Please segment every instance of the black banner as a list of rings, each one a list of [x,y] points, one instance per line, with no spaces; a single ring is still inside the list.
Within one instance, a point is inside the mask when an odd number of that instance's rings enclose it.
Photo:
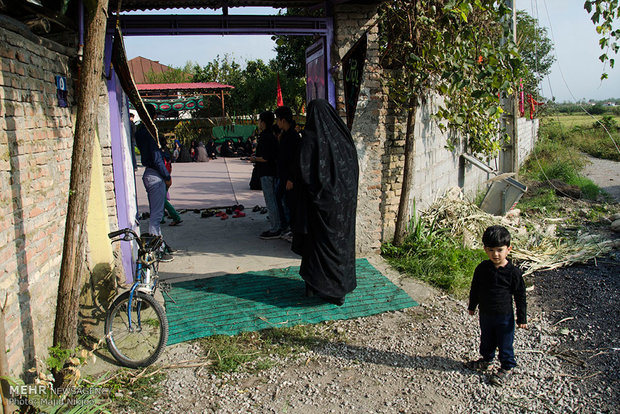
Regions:
[[[344,79],[344,87],[345,105],[347,121],[347,127],[351,130],[355,114],[360,91],[367,51],[367,33],[364,33],[346,54],[342,59]]]

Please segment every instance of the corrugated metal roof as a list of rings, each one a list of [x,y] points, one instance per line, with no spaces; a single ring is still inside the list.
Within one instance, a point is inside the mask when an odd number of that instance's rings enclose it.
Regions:
[[[325,2],[318,0],[293,0],[283,1],[261,0],[121,0],[121,11],[148,10],[153,10],[177,8],[186,8],[195,9],[200,8],[219,9],[225,7],[231,8],[236,7],[269,7],[278,8],[301,7],[309,7],[317,5],[321,5]],[[114,0],[110,0],[109,7],[112,11],[117,10],[118,2]]]
[[[160,84],[142,84],[136,85],[139,91],[147,91],[180,90],[212,89],[234,89],[234,87],[230,85],[223,84],[215,82],[204,82],[200,83],[182,83]]]

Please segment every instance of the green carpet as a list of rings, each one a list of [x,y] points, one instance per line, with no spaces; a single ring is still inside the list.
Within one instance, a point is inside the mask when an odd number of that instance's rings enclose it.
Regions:
[[[305,298],[305,285],[298,273],[300,267],[293,267],[240,274],[233,274],[172,284],[170,295],[176,302],[176,304],[164,295],[169,328],[168,345],[217,334],[234,335],[244,331],[256,331],[268,328],[318,323],[323,321],[355,318],[417,306],[416,302],[379,272],[365,259],[357,259],[356,264],[358,286],[351,294],[346,295],[346,303],[341,307],[326,303],[316,297]]]

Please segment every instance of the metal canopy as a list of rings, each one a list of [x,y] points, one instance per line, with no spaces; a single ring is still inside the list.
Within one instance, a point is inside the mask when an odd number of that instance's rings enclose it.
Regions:
[[[322,18],[291,16],[200,15],[120,15],[119,20],[121,30],[124,36],[189,35],[253,35],[257,34],[272,35],[314,35],[327,36],[333,18]],[[114,19],[110,19],[110,23],[114,23]],[[113,26],[108,29],[114,31]]]
[[[303,0],[281,1],[249,0],[158,0],[123,0],[121,4],[121,11],[152,10],[178,8],[205,8],[214,9],[238,7],[270,7],[277,8],[300,7],[310,7],[324,2],[317,0]],[[117,3],[113,0],[110,3],[110,10],[117,10]]]
[[[152,10],[179,8],[188,8],[195,9],[199,8],[220,9],[224,9],[236,7],[261,7],[284,8],[320,8],[330,4],[335,4],[348,2],[345,0],[288,0],[284,1],[262,0],[122,0],[120,11]],[[118,1],[111,0],[109,4],[109,9],[114,12],[118,7]],[[368,2],[367,0],[358,0],[359,3]]]

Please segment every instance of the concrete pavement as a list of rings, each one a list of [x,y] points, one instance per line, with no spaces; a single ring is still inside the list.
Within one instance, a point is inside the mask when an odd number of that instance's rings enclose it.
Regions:
[[[290,243],[280,239],[270,240],[261,240],[258,235],[269,228],[267,215],[251,211],[255,205],[265,206],[262,191],[249,190],[249,182],[252,171],[252,163],[235,158],[219,158],[205,163],[173,163],[172,180],[173,184],[169,192],[172,203],[177,210],[189,209],[181,215],[183,223],[173,227],[163,224],[162,231],[165,239],[176,251],[172,262],[160,264],[160,280],[175,282],[232,273],[239,273],[291,266],[300,264],[300,258],[290,250]],[[243,203],[245,217],[222,220],[218,217],[201,218],[200,213],[194,213],[192,209],[201,209],[228,206]],[[143,169],[139,169],[136,176],[139,212],[148,212],[148,202],[141,178]],[[146,231],[149,219],[141,221],[142,230]]]

